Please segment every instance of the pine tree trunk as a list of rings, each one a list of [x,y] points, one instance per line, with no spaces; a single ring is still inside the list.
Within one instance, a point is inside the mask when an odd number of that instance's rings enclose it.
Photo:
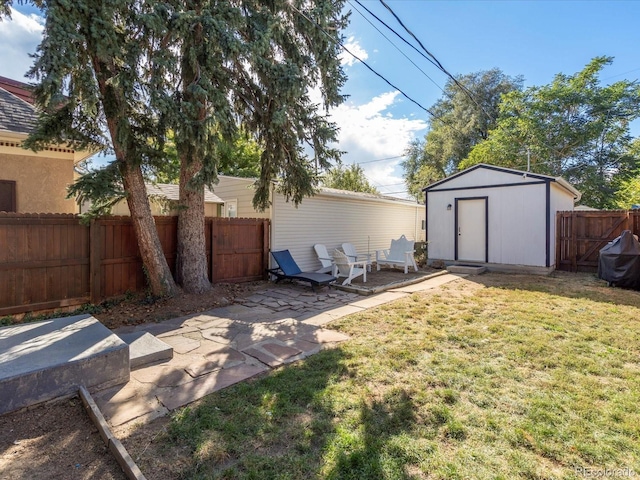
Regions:
[[[200,186],[195,188],[189,186],[189,182],[202,167],[201,163],[194,160],[187,162],[183,160],[181,169],[179,189],[180,205],[178,219],[178,232],[176,270],[176,279],[186,293],[202,293],[211,289],[211,284],[208,278],[207,271],[204,211],[204,187]]]
[[[204,186],[200,184],[196,187],[190,185],[190,181],[200,172],[203,167],[201,146],[182,141],[177,144],[181,164],[179,190],[179,208],[176,271],[176,279],[186,293],[204,293],[212,288],[207,275],[207,269],[204,212]],[[206,105],[206,98],[195,98],[190,86],[198,80],[199,65],[194,71],[194,66],[191,62],[191,55],[187,53],[190,49],[198,50],[203,42],[203,28],[201,23],[196,23],[193,28],[193,34],[184,47],[182,63],[183,97],[185,104],[198,105],[196,110],[190,113],[196,117],[190,120],[201,128],[207,114]],[[194,1],[190,6],[200,15],[202,7],[202,1]]]
[[[156,297],[173,296],[179,292],[170,270],[162,249],[154,219],[152,214],[140,165],[132,161],[131,157],[135,157],[134,149],[129,148],[131,143],[122,132],[125,128],[123,121],[126,101],[123,97],[122,92],[109,83],[109,68],[96,57],[93,57],[94,68],[103,100],[107,124],[110,134],[114,151],[127,197],[127,201],[147,280],[151,289],[152,295]]]
[[[121,170],[123,185],[127,194],[127,200],[135,233],[146,274],[152,293],[156,297],[177,295],[178,291],[162,249],[154,219],[152,215],[142,174],[139,167],[123,164]]]

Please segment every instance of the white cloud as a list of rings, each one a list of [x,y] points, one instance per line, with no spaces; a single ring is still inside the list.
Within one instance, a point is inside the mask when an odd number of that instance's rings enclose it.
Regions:
[[[344,42],[346,49],[361,60],[365,60],[368,58],[368,54],[355,39],[353,36],[348,38],[346,42]],[[339,56],[342,66],[351,66],[358,61],[350,54],[343,50]]]
[[[421,119],[395,118],[388,110],[398,102],[399,91],[382,93],[363,105],[343,104],[331,112],[332,120],[340,127],[338,148],[346,152],[343,156],[343,164],[360,163],[368,179],[382,193],[398,192],[404,189],[401,166],[402,158],[393,158],[389,160],[370,162],[374,160],[402,156],[410,141],[421,135],[427,126],[427,122]]]
[[[23,82],[25,73],[29,70],[32,65],[33,61],[28,54],[36,52],[36,47],[41,41],[44,28],[44,19],[36,14],[25,15],[14,9],[11,14],[12,18],[10,19],[3,18],[0,22],[0,57],[2,61],[0,68],[0,75]]]

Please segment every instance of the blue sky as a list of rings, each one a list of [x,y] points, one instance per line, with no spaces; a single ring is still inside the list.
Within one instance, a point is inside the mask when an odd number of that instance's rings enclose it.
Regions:
[[[388,4],[409,28],[453,75],[464,74],[497,67],[510,76],[523,75],[526,86],[548,84],[557,73],[571,74],[580,70],[595,56],[606,55],[615,57],[613,64],[604,70],[601,80],[605,84],[623,79],[634,80],[640,78],[640,1],[462,1],[386,0]],[[349,79],[343,91],[350,99],[332,113],[341,130],[339,148],[348,152],[342,157],[345,164],[360,163],[370,181],[383,193],[403,196],[401,157],[410,139],[423,137],[428,127],[429,115],[345,53],[344,67]],[[354,0],[350,0],[346,7],[352,10],[351,23],[344,33],[348,47],[388,80],[425,107],[429,107],[441,96],[446,77],[365,12]],[[20,80],[31,64],[28,53],[33,52],[40,39],[42,23],[34,9],[17,6],[12,20],[0,22],[0,75]],[[359,1],[408,39],[407,34],[378,0]],[[415,67],[358,12],[357,8],[429,76],[432,81]],[[634,135],[640,134],[640,128],[634,124]]]

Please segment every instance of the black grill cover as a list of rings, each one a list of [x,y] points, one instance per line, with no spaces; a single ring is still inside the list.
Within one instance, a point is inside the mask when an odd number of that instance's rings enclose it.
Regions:
[[[601,249],[599,255],[598,274],[599,278],[607,281],[612,285],[619,287],[640,290],[640,244],[629,230],[624,230],[621,235]]]

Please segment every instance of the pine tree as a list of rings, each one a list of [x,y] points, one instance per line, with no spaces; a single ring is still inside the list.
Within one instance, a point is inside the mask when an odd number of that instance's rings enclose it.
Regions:
[[[312,195],[319,181],[315,168],[326,169],[339,157],[339,150],[328,147],[328,143],[336,140],[336,128],[310,99],[310,88],[319,88],[325,108],[340,104],[344,98],[338,93],[345,80],[338,57],[340,32],[348,20],[342,14],[343,0],[319,0],[225,1],[191,0],[164,3],[167,41],[173,48],[158,48],[152,59],[153,84],[151,102],[160,114],[161,126],[172,128],[180,164],[180,202],[176,277],[187,291],[198,292],[208,289],[204,235],[204,186],[214,183],[228,144],[235,140],[238,124],[256,140],[262,152],[260,173],[253,205],[262,210],[268,206],[271,183],[276,179],[281,193],[298,204],[304,196]],[[304,141],[314,149],[314,164],[304,155]]]
[[[162,170],[162,151],[168,131],[173,131],[180,164],[180,200],[177,278],[187,292],[199,292],[208,289],[204,243],[204,186],[215,183],[222,143],[232,141],[238,125],[255,138],[262,152],[254,204],[259,210],[268,207],[271,185],[276,179],[279,192],[296,204],[313,193],[319,182],[318,171],[328,169],[341,153],[328,145],[336,139],[336,128],[321,111],[344,101],[339,91],[345,80],[338,57],[340,32],[347,24],[347,17],[341,13],[345,0],[259,0],[213,1],[209,0],[169,1],[81,0],[77,2],[34,1],[46,14],[45,38],[39,48],[31,75],[40,81],[36,96],[44,113],[31,147],[62,139],[80,146],[113,150],[154,294],[170,294],[176,290],[159,261],[162,256],[145,192],[143,170]],[[314,104],[309,93],[314,88],[321,92],[322,106]],[[305,156],[305,142],[315,151],[313,160]],[[0,0],[0,8],[11,4],[11,0]],[[107,130],[111,140],[103,137]]]
[[[80,0],[68,2],[54,0],[32,2],[42,9],[46,17],[44,36],[35,56],[35,62],[28,75],[37,80],[35,99],[41,113],[37,126],[25,145],[36,150],[52,143],[68,144],[76,148],[111,152],[116,156],[110,171],[117,171],[126,196],[141,255],[152,292],[156,296],[175,295],[177,289],[162,250],[147,196],[141,167],[148,162],[157,161],[159,150],[149,139],[156,130],[153,113],[148,107],[144,68],[148,42],[146,22],[153,7],[147,4],[122,0]],[[110,189],[106,184],[97,188]],[[4,0],[5,7],[12,2]]]

